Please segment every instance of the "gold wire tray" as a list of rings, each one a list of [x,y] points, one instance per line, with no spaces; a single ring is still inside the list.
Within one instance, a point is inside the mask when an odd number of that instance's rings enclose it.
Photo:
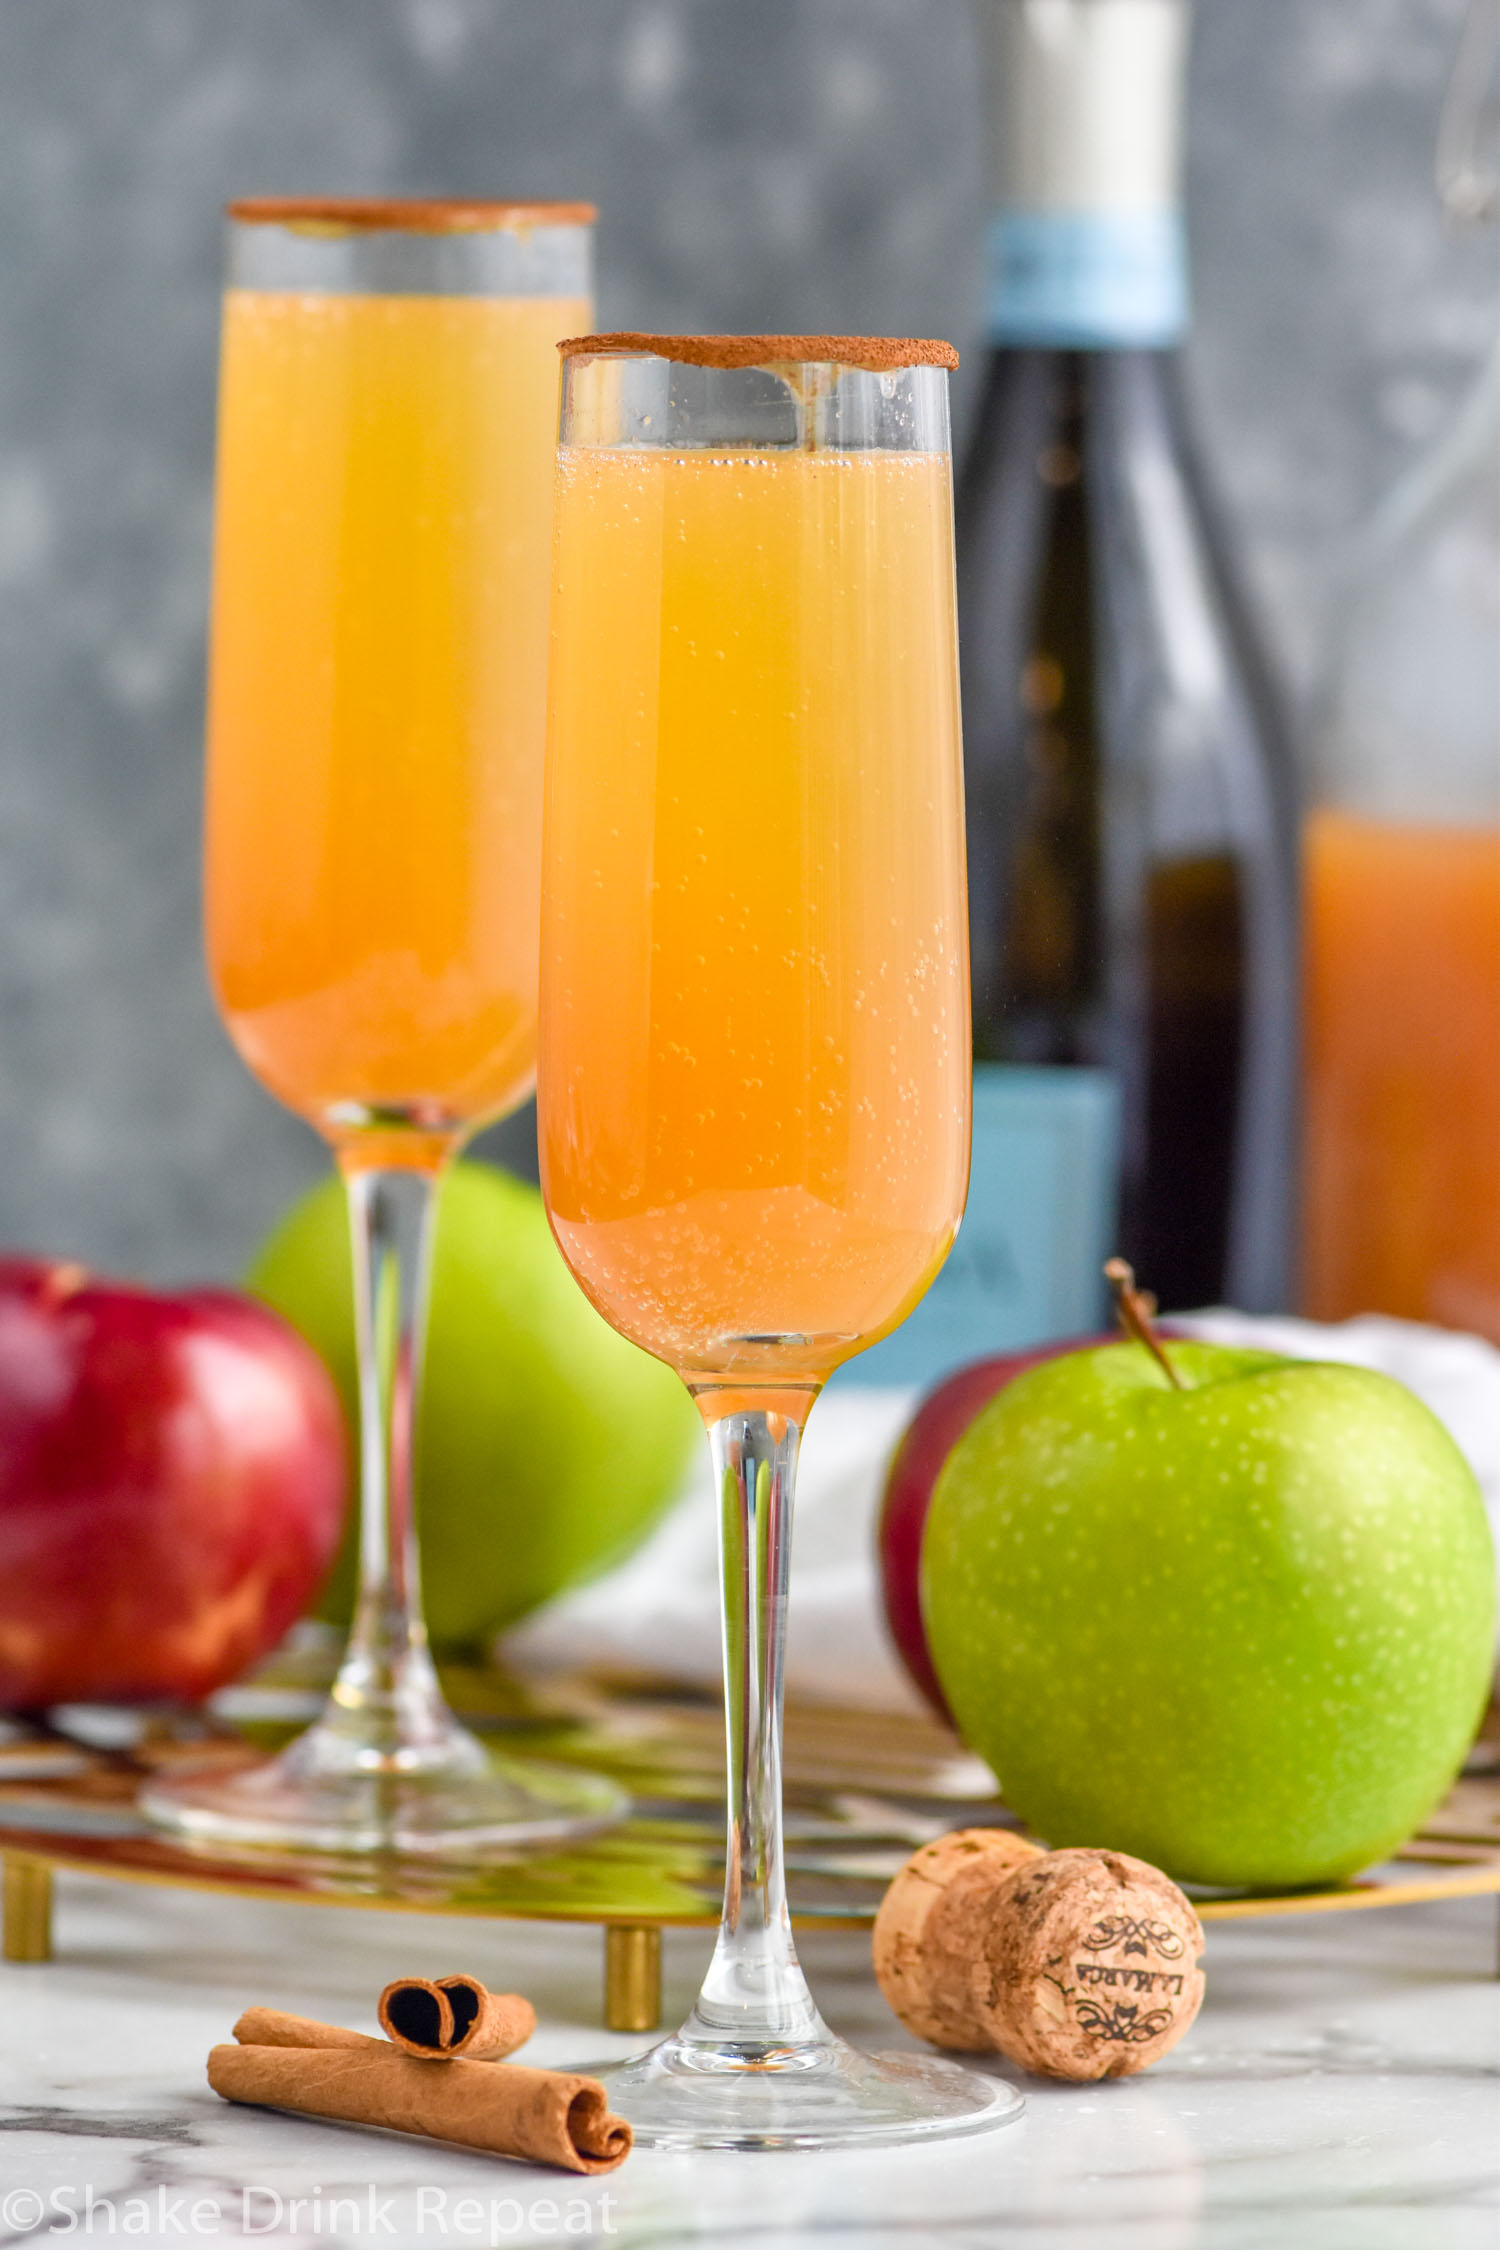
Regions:
[[[563,1850],[461,1862],[189,1848],[152,1833],[134,1810],[143,1775],[210,1756],[236,1761],[277,1745],[317,1711],[316,1684],[272,1676],[220,1699],[222,1715],[209,1725],[144,1714],[54,1714],[48,1722],[17,1723],[0,1747],[0,1852],[4,1865],[3,1953],[11,1961],[50,1958],[51,1875],[61,1869],[266,1899],[491,1918],[595,1923],[605,1931],[605,2021],[614,2029],[653,2029],[659,2014],[661,1929],[715,1924],[722,1881],[723,1720],[717,1696],[650,1680],[579,1676],[529,1689],[495,1671],[448,1668],[444,1687],[463,1717],[501,1747],[608,1772],[631,1792],[632,1812],[623,1825]],[[935,1719],[803,1704],[787,1710],[786,1839],[789,1896],[796,1923],[847,1928],[869,1926],[888,1881],[915,1847],[956,1826],[1017,1825],[983,1766]],[[1495,1716],[1457,1787],[1393,1864],[1341,1886],[1289,1894],[1198,1896],[1204,1920],[1393,1906],[1500,1890],[1500,1735]]]

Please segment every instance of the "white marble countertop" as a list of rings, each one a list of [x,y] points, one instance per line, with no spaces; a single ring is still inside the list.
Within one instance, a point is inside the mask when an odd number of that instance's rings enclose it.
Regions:
[[[1027,2116],[1006,2131],[929,2148],[862,2153],[670,2157],[638,2152],[613,2177],[592,2183],[419,2143],[222,2104],[205,2085],[204,2058],[244,2005],[262,2002],[373,2030],[373,1998],[389,1976],[465,1970],[533,1997],[543,2024],[527,2059],[570,2064],[642,2043],[599,2032],[599,1933],[246,1903],[62,1876],[58,1884],[56,1961],[0,1967],[0,2243],[131,2236],[159,2244],[201,2239],[326,2246],[609,2241],[641,2250],[705,2242],[757,2250],[841,2242],[856,2250],[921,2250],[922,2244],[1097,2250],[1492,2250],[1500,2236],[1500,2012],[1494,1900],[1213,1926],[1208,1937],[1208,2004],[1185,2043],[1149,2076],[1090,2089],[1029,2083]],[[906,2045],[873,1989],[862,1939],[825,1934],[803,1952],[829,2020],[866,2044]],[[686,2009],[708,1940],[686,1932],[667,1943],[667,2005]]]

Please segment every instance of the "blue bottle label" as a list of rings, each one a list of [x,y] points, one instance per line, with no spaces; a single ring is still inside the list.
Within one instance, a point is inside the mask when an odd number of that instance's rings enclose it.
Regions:
[[[1151,348],[1172,345],[1185,331],[1188,309],[1184,231],[1178,210],[1055,210],[1015,207],[997,211],[989,231],[989,332],[995,342],[1074,348]]]
[[[986,1355],[1099,1329],[1104,1317],[1103,1263],[1113,1249],[1120,1114],[1114,1076],[1100,1070],[980,1064],[975,1068],[973,1149],[967,1213],[950,1257],[925,1298],[889,1337],[850,1363],[837,1380],[870,1384],[931,1384],[960,1365]]]

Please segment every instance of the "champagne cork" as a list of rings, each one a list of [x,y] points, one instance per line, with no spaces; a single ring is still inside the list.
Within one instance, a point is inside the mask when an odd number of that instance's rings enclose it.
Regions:
[[[1135,2074],[1173,2047],[1194,2020],[1203,1997],[1201,1924],[1185,1895],[1161,1871],[1121,1853],[1076,1848],[1047,1854],[1002,1831],[959,1831],[914,1855],[892,1884],[875,1924],[874,1962],[882,1993],[907,2028],[943,2047],[1000,2052],[1036,2074],[1081,2081]]]
[[[1019,1867],[1042,1856],[1040,1846],[1003,1828],[954,1831],[917,1851],[896,1877],[879,1908],[873,1932],[874,1967],[883,1995],[907,2029],[943,2048],[979,2052],[992,2044],[972,1991],[973,1933],[997,1887]]]

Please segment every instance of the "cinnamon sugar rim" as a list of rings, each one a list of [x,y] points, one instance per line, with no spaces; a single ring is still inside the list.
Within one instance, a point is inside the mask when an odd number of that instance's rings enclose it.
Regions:
[[[242,224],[276,224],[322,232],[406,231],[428,233],[463,233],[497,231],[513,226],[592,225],[597,215],[593,204],[531,200],[329,197],[253,197],[232,200],[225,208],[228,218]]]
[[[831,363],[871,371],[891,371],[926,365],[953,371],[960,365],[957,351],[943,340],[860,336],[764,334],[737,336],[693,335],[658,335],[642,332],[608,332],[567,339],[558,346],[561,355],[650,355],[694,366],[733,369],[792,363]]]

